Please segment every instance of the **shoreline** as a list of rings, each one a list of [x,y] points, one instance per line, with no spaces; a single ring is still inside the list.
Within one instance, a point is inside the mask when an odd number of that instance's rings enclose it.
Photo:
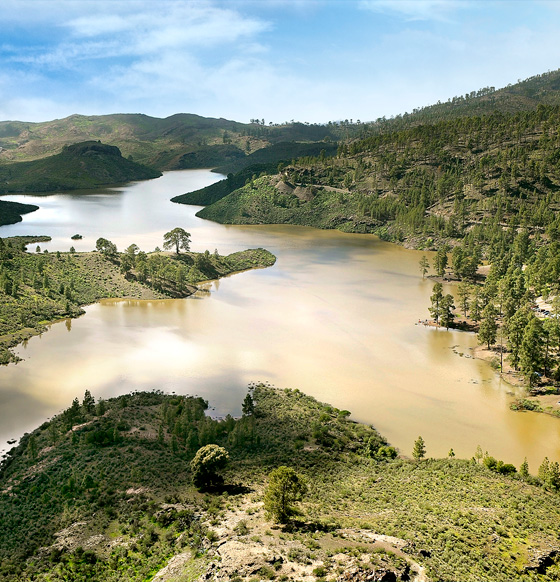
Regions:
[[[85,314],[84,307],[106,300],[114,299],[119,300],[156,301],[188,298],[201,290],[198,285],[257,268],[267,268],[275,263],[276,257],[264,249],[247,249],[225,256],[215,256],[191,252],[180,255],[180,259],[173,253],[159,253],[169,264],[191,262],[195,281],[185,281],[181,284],[171,279],[140,282],[134,274],[129,278],[123,274],[118,262],[105,257],[97,251],[78,253],[48,253],[48,260],[51,265],[66,264],[70,259],[78,269],[78,273],[87,278],[86,285],[89,295],[88,300],[74,303],[66,302],[66,312],[61,304],[64,300],[64,296],[55,298],[59,302],[55,304],[52,289],[42,296],[42,301],[51,301],[50,309],[52,316],[45,311],[45,317],[29,325],[25,325],[25,309],[29,310],[31,301],[30,291],[38,292],[28,285],[15,297],[5,294],[6,313],[8,318],[12,315],[12,329],[0,335],[0,357],[1,365],[9,365],[23,360],[11,350],[36,336],[42,336],[52,325],[77,318]],[[22,250],[22,256],[33,261],[37,255]],[[59,272],[55,271],[51,274],[54,281],[62,277]],[[79,296],[79,291],[72,291],[73,295]],[[68,281],[64,280],[68,291]],[[159,290],[153,287],[159,285]]]

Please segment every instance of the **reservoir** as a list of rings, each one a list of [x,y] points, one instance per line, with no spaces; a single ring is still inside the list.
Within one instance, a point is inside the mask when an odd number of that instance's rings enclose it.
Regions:
[[[291,226],[223,226],[194,217],[199,207],[171,204],[170,197],[202,187],[222,177],[207,170],[168,172],[158,179],[112,189],[43,196],[6,196],[1,199],[39,204],[40,210],[25,216],[20,224],[0,227],[0,236],[49,235],[53,241],[39,244],[42,249],[67,251],[73,245],[78,251],[94,249],[97,237],[108,238],[122,250],[134,242],[145,252],[163,244],[163,233],[179,225],[191,233],[193,251],[218,250],[221,255],[252,247],[265,247],[278,257],[272,268],[245,272],[203,285],[201,291],[188,299],[156,301],[108,300],[87,307],[85,316],[52,325],[49,331],[15,350],[24,361],[0,368],[0,449],[7,448],[6,441],[32,429],[90,390],[97,400],[133,390],[158,390],[202,396],[210,402],[212,415],[238,414],[249,382],[267,381],[279,387],[297,388],[338,408],[351,410],[354,419],[372,424],[407,456],[419,434],[426,440],[427,456],[446,456],[451,447],[459,457],[472,458],[478,445],[495,457],[519,466],[526,456],[533,474],[545,456],[560,461],[560,418],[508,410],[515,389],[501,381],[488,364],[469,357],[477,339],[473,334],[429,328],[417,323],[427,317],[433,283],[422,279],[418,264],[423,252],[410,251],[368,235],[356,235]],[[71,235],[82,234],[83,240],[71,241]]]

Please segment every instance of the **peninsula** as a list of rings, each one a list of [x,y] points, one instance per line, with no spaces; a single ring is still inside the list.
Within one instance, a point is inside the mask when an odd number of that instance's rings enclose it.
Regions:
[[[275,261],[274,255],[263,249],[250,249],[224,256],[216,252],[163,252],[159,250],[149,253],[141,251],[136,244],[130,245],[124,253],[119,253],[114,243],[103,238],[97,240],[96,251],[55,253],[42,252],[39,244],[35,248],[36,253],[27,252],[25,246],[42,242],[46,237],[13,237],[0,240],[0,300],[3,316],[0,322],[0,363],[6,364],[17,359],[10,349],[30,337],[44,332],[48,323],[84,314],[82,307],[103,298],[160,299],[189,296],[197,290],[196,283],[215,279],[244,270],[272,266]],[[175,228],[171,233],[185,232]]]

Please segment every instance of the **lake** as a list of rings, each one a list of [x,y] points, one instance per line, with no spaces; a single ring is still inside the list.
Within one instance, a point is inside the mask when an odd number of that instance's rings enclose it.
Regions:
[[[25,361],[0,368],[0,448],[10,437],[18,437],[69,405],[88,388],[96,398],[106,398],[136,389],[156,389],[183,394],[197,394],[210,401],[212,415],[238,414],[248,383],[262,380],[280,387],[297,388],[339,408],[351,410],[354,419],[372,424],[406,455],[411,453],[414,440],[421,434],[426,442],[428,456],[446,456],[451,446],[459,457],[472,457],[478,444],[493,456],[518,465],[527,457],[534,474],[545,455],[560,461],[560,419],[532,413],[518,413],[508,410],[514,388],[501,381],[488,364],[468,357],[477,340],[473,334],[424,327],[417,322],[427,317],[433,283],[422,279],[418,265],[422,252],[410,251],[368,235],[356,235],[291,226],[223,226],[194,217],[199,207],[172,204],[170,197],[202,187],[222,177],[205,169],[165,173],[161,178],[112,189],[43,196],[6,196],[1,199],[38,204],[41,208],[16,225],[0,227],[0,236],[46,234],[54,239],[40,247],[51,250],[92,250],[98,237],[110,239],[122,250],[133,242],[147,252],[163,244],[163,233],[178,225],[191,233],[193,251],[218,249],[221,255],[251,247],[265,247],[279,258],[272,268],[245,272],[203,285],[201,291],[188,299],[159,301],[107,300],[87,307],[83,317],[52,325],[49,331],[15,350]],[[85,237],[77,242],[69,239],[76,232]]]

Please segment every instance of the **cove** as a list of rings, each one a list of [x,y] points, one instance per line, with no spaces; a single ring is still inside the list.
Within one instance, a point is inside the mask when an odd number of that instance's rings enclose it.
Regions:
[[[519,466],[525,455],[534,474],[544,456],[560,461],[560,420],[543,415],[511,412],[508,407],[514,389],[501,381],[487,364],[468,357],[477,340],[472,334],[427,328],[416,323],[426,317],[433,283],[420,277],[418,262],[423,253],[407,250],[368,235],[356,235],[291,226],[224,226],[195,218],[198,208],[170,203],[171,196],[196,189],[221,177],[204,169],[166,173],[162,178],[101,191],[40,196],[11,196],[2,198],[40,205],[40,210],[24,217],[22,223],[0,228],[0,237],[21,234],[48,234],[54,239],[40,247],[52,250],[91,250],[100,235],[116,243],[120,250],[134,242],[147,251],[162,245],[162,233],[178,225],[191,232],[193,250],[217,249],[223,254],[252,247],[265,247],[278,257],[272,268],[238,274],[204,286],[203,291],[188,299],[141,302],[107,300],[87,307],[85,317],[53,325],[49,331],[18,348],[22,363],[0,368],[0,445],[41,423],[89,389],[96,398],[106,398],[136,389],[152,389],[201,395],[214,406],[213,415],[240,414],[240,404],[250,381],[268,381],[279,387],[297,388],[339,408],[351,410],[355,419],[372,424],[405,454],[410,454],[414,440],[421,434],[426,442],[428,456],[446,456],[450,447],[461,457],[472,457],[478,444],[494,456]],[[69,239],[76,232],[85,237],[77,242]]]

